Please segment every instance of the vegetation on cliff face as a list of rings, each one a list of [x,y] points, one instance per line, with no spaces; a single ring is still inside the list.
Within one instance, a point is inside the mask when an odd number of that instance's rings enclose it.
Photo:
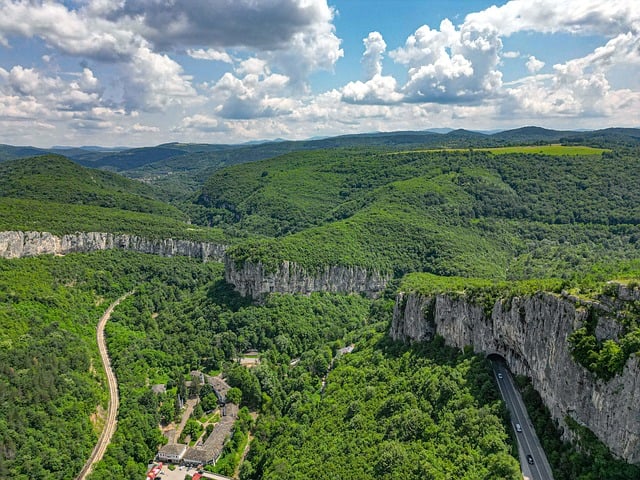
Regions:
[[[554,479],[559,480],[629,480],[640,478],[640,466],[630,465],[623,461],[613,457],[606,446],[596,438],[594,434],[585,427],[579,425],[570,417],[566,417],[565,421],[577,439],[575,445],[561,440],[562,433],[551,418],[549,411],[544,405],[540,396],[533,388],[530,381],[522,376],[516,379],[528,412],[549,461],[553,469]]]
[[[624,367],[631,354],[640,355],[640,300],[629,300],[621,301],[616,298],[618,288],[617,284],[606,284],[605,292],[597,299],[614,305],[614,311],[609,311],[594,305],[588,307],[589,314],[584,325],[572,333],[568,340],[574,357],[579,363],[602,379],[609,380],[614,376],[623,372]],[[597,331],[598,325],[602,320],[618,326],[619,334],[612,338],[599,338]],[[637,287],[637,283],[633,282],[627,286],[632,290]]]

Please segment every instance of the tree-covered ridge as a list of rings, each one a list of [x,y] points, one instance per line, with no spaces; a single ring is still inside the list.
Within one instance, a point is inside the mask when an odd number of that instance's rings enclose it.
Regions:
[[[598,261],[605,263],[637,257],[640,249],[640,193],[636,187],[640,180],[640,157],[609,152],[598,156],[563,156],[512,154],[493,155],[487,152],[420,152],[385,154],[362,151],[329,151],[297,154],[220,171],[211,177],[200,199],[209,206],[210,222],[232,231],[237,228],[278,238],[249,241],[232,253],[239,260],[250,259],[273,267],[286,258],[313,270],[327,264],[364,266],[399,273],[424,270],[443,275],[456,275],[496,278],[526,278],[568,275]]]
[[[503,281],[479,278],[458,277],[454,276],[450,277],[440,276],[428,273],[410,273],[403,277],[398,286],[398,292],[418,293],[426,296],[440,294],[466,294],[473,296],[474,292],[484,292],[489,293],[497,299],[513,296],[530,295],[543,291],[547,292],[558,293],[567,286],[569,282],[558,279],[536,279],[513,281]]]
[[[82,167],[61,156],[48,155],[0,163],[0,231],[14,230],[25,231],[46,231],[58,235],[80,232],[105,232],[157,239],[173,238],[222,243],[229,243],[228,236],[218,229],[192,225],[185,214],[177,208],[163,201],[155,189],[138,181],[131,180],[114,173]]]
[[[79,205],[91,205],[160,215],[182,221],[186,220],[186,216],[176,208],[158,199],[159,195],[153,188],[140,182],[130,180],[114,173],[82,167],[61,156],[55,155],[42,156],[0,163],[0,197],[5,197],[40,200]]]
[[[49,232],[57,235],[72,234],[78,232],[103,232],[134,235],[146,238],[161,239],[173,238],[226,244],[232,241],[221,229],[202,227],[182,222],[169,217],[109,208],[81,205],[72,205],[40,200],[29,200],[9,198],[0,198],[0,231],[32,231]]]
[[[607,149],[578,145],[548,144],[550,145],[522,145],[512,146],[490,147],[455,149],[446,149],[446,151],[455,151],[467,152],[471,151],[480,152],[488,152],[495,155],[506,154],[533,154],[563,156],[588,155],[600,155],[611,150]],[[422,150],[410,150],[402,153],[417,152]],[[445,151],[444,149],[430,149],[425,151],[435,151],[433,150]]]
[[[627,285],[630,289],[637,285],[640,280],[640,258],[627,261],[623,261],[606,264],[594,264],[586,274],[565,278],[538,278],[509,281],[481,278],[475,278],[452,276],[441,276],[423,272],[416,272],[405,275],[398,284],[397,290],[403,292],[412,292],[424,295],[431,295],[445,293],[464,293],[484,291],[495,292],[496,298],[513,296],[530,295],[540,292],[559,293],[563,290],[587,299],[596,299],[602,295],[615,296],[619,285]]]
[[[508,146],[537,146],[557,143],[570,146],[581,146],[586,145],[598,148],[622,148],[631,150],[640,146],[640,129],[611,128],[587,132],[557,131],[534,127],[524,127],[491,134],[462,130],[454,130],[446,133],[430,131],[420,131],[369,133],[299,141],[278,141],[253,144],[231,145],[174,143],[138,148],[120,148],[81,147],[75,148],[55,147],[49,150],[0,144],[0,162],[50,153],[63,155],[84,166],[116,171],[130,178],[140,179],[159,188],[172,199],[183,199],[200,188],[205,179],[215,171],[226,166],[271,158],[293,152],[332,149],[359,149],[396,150],[447,148],[492,148]]]

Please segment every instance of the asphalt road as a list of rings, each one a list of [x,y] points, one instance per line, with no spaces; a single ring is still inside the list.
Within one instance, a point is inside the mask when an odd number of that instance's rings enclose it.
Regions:
[[[517,439],[520,461],[522,468],[523,476],[532,480],[553,480],[552,471],[529,417],[522,399],[514,384],[511,374],[504,364],[493,360],[493,370],[502,396],[510,413],[513,427]],[[527,455],[531,455],[533,459],[533,465],[527,461]],[[516,424],[521,426],[522,432],[516,431]]]

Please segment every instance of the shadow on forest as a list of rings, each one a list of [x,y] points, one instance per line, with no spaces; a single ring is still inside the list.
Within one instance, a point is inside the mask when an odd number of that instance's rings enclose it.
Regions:
[[[219,305],[227,308],[235,312],[241,308],[250,306],[252,303],[252,299],[244,297],[234,290],[234,285],[227,283],[224,279],[220,279],[212,284],[207,293],[208,299]]]
[[[387,357],[400,357],[409,352],[409,361],[415,363],[417,369],[424,365],[421,361],[425,359],[430,360],[436,365],[454,368],[465,362],[469,362],[469,367],[465,375],[465,381],[472,395],[479,406],[488,405],[500,399],[499,391],[494,379],[491,361],[482,355],[474,353],[470,346],[462,350],[446,345],[443,337],[437,336],[431,341],[408,344],[399,341],[395,341],[388,336],[384,336],[377,343],[375,347]]]

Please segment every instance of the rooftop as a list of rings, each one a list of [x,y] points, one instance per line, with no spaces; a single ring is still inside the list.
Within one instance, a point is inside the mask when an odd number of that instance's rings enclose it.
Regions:
[[[178,455],[183,454],[188,445],[182,444],[177,443],[175,444],[167,444],[161,447],[158,454],[173,455]]]

